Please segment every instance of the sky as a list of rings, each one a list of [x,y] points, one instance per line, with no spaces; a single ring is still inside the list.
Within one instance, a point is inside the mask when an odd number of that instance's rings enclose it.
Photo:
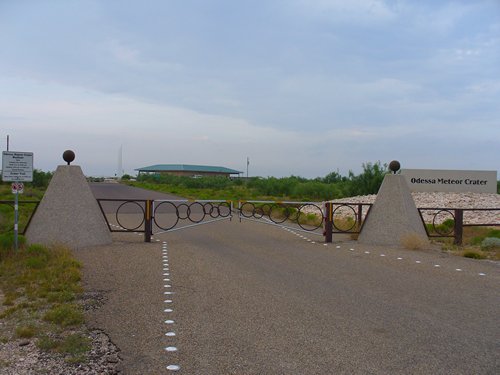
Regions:
[[[77,0],[0,0],[0,144],[5,151],[9,134],[9,151],[34,152],[34,168],[50,172],[63,163],[62,154],[67,148],[76,151],[76,163],[88,176],[110,176],[123,173],[135,175],[134,169],[156,164],[189,164],[222,166],[246,172],[248,163],[249,176],[298,176],[313,178],[335,171],[361,173],[363,163],[399,161],[404,168],[484,170],[500,170],[500,0]]]

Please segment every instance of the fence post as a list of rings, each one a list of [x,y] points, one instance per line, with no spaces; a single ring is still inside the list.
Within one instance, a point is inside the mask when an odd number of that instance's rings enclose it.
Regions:
[[[454,212],[455,219],[454,228],[454,244],[457,245],[462,245],[463,235],[463,209],[455,209]]]
[[[330,243],[332,242],[333,232],[333,204],[330,202],[326,202],[325,205],[325,225],[324,229],[325,243]]]
[[[152,230],[152,200],[146,200],[145,209],[145,219],[144,238],[144,242],[151,242]]]
[[[358,209],[357,216],[356,221],[357,219],[357,228],[356,228],[359,233],[361,231],[363,216],[363,206],[362,204],[358,204]]]

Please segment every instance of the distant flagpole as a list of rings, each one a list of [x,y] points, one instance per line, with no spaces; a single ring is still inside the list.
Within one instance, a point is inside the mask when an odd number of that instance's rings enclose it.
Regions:
[[[249,176],[249,157],[247,157],[247,180]]]

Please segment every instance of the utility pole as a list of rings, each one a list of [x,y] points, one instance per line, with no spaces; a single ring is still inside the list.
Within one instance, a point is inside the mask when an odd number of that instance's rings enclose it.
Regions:
[[[7,151],[9,151],[9,135],[7,135]]]
[[[247,157],[247,176],[246,176],[248,180],[249,174],[249,157]]]

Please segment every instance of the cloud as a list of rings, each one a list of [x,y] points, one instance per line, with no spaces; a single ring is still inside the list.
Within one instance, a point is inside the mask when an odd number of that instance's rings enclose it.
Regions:
[[[77,2],[54,2],[3,6],[0,16],[0,129],[10,132],[12,142],[21,148],[37,150],[37,161],[50,170],[64,148],[77,147],[80,162],[89,168],[90,173],[103,174],[115,169],[118,146],[124,145],[124,163],[129,168],[164,162],[218,164],[244,170],[247,156],[251,158],[252,173],[266,175],[300,174],[313,177],[337,169],[358,169],[362,162],[391,159],[401,155],[408,161],[434,158],[456,166],[495,152],[496,148],[484,140],[500,138],[498,127],[500,92],[498,80],[500,28],[496,2],[319,0],[267,1],[256,4],[244,2],[153,2],[135,7],[134,2],[120,3],[96,0],[85,6]],[[456,146],[470,142],[467,161],[457,157]]]
[[[317,18],[333,22],[348,23],[367,24],[365,25],[390,21],[397,17],[394,11],[384,0],[351,0],[347,1],[341,0],[297,0],[295,4],[301,13]]]

